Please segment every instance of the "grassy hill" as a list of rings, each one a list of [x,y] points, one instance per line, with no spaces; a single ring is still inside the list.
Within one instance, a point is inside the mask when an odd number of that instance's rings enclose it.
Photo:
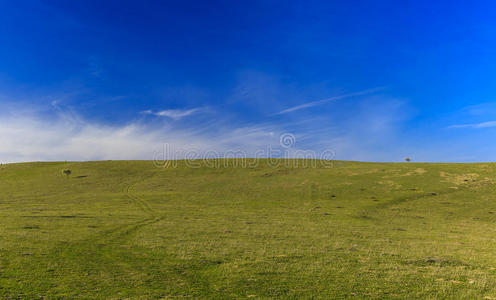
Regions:
[[[211,168],[187,168],[182,161],[177,168],[158,168],[148,161],[120,161],[73,163],[35,163],[0,165],[0,298],[76,297],[91,298],[149,298],[183,297],[206,298],[357,298],[372,297],[395,298],[496,298],[496,164],[399,164],[335,162],[333,168],[269,167],[266,160],[261,160],[258,166],[250,168],[235,166]],[[65,168],[73,171],[69,178],[62,173]]]

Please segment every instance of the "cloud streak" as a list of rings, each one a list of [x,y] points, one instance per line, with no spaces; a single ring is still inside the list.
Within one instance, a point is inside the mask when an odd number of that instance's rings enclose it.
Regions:
[[[296,106],[285,109],[275,114],[276,115],[280,115],[290,113],[299,110],[317,106],[333,101],[349,98],[351,97],[367,95],[377,92],[384,89],[383,87],[379,87],[379,88],[370,89],[353,93],[345,94],[343,95],[326,98],[320,100],[309,102]]]
[[[230,150],[240,149],[249,154],[255,153],[260,147],[277,146],[278,139],[274,132],[281,129],[271,125],[263,126],[228,127],[215,131],[216,124],[204,124],[188,128],[164,124],[154,125],[147,123],[134,122],[119,126],[110,126],[85,120],[81,118],[68,115],[63,115],[48,119],[33,115],[25,115],[21,117],[0,117],[0,163],[35,161],[63,161],[114,160],[152,160],[156,152],[161,150],[166,143],[172,150],[182,154],[186,151],[193,151],[197,153],[204,153],[208,151],[216,151],[220,153]],[[170,158],[184,158],[178,156]]]
[[[462,124],[449,126],[448,128],[452,129],[463,128],[467,128],[480,129],[487,128],[496,127],[496,121],[487,121],[487,122],[468,124]]]
[[[148,110],[141,112],[144,114],[153,115],[161,117],[166,117],[170,118],[174,120],[178,120],[192,115],[195,114],[203,112],[205,110],[202,108],[194,108],[189,110],[183,109],[171,109],[154,112],[152,110]]]
[[[265,122],[245,123],[236,119],[232,116],[218,115],[212,118],[183,122],[167,122],[161,118],[154,120],[140,119],[120,125],[111,125],[86,119],[71,110],[55,109],[50,113],[33,111],[26,108],[10,109],[11,113],[0,114],[0,162],[52,161],[125,160],[151,160],[167,145],[175,156],[167,159],[181,159],[181,150],[192,151],[200,155],[213,151],[222,157],[226,152],[239,150],[251,157],[259,156],[258,151],[270,149],[282,150],[279,137],[284,133],[290,133],[296,135],[296,145],[289,150],[310,150],[319,153],[328,150],[334,151],[337,159],[388,161],[404,158],[400,150],[392,150],[391,145],[395,143],[395,133],[405,118],[402,114],[406,109],[401,101],[382,99],[376,100],[365,99],[355,105],[355,118],[362,121],[359,125],[336,111],[337,119],[324,116],[286,122],[269,119]],[[189,110],[182,110],[180,116]],[[165,117],[172,118],[170,112]],[[146,112],[154,115],[159,112]],[[271,157],[278,157],[275,152]]]

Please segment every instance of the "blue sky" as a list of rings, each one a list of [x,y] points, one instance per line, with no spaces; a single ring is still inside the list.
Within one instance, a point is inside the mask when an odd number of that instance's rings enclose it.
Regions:
[[[199,152],[241,150],[251,153],[268,146],[278,147],[280,134],[291,133],[296,137],[295,149],[312,150],[318,153],[332,148],[336,159],[375,161],[401,161],[406,155],[417,161],[463,162],[496,160],[496,55],[496,3],[489,1],[114,1],[0,1],[0,161],[131,159],[150,159],[166,143],[177,149],[195,149]]]

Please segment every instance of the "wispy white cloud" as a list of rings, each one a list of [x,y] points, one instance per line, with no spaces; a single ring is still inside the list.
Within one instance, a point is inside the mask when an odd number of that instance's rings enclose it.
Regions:
[[[464,107],[459,113],[463,113],[464,115],[475,116],[492,116],[496,115],[496,102],[483,102],[485,103],[481,103]]]
[[[178,120],[191,115],[199,113],[205,111],[205,109],[203,108],[194,108],[192,109],[172,109],[159,111],[155,112],[151,110],[146,110],[141,112],[142,114],[146,114],[153,115],[161,117],[167,117],[176,120]]]
[[[242,150],[249,155],[255,153],[260,147],[277,146],[279,137],[273,133],[282,130],[273,125],[263,126],[258,125],[243,127],[226,127],[219,130],[212,124],[204,124],[192,127],[180,127],[164,124],[156,124],[133,122],[120,126],[111,126],[68,115],[61,115],[48,119],[40,116],[23,114],[22,118],[18,116],[0,116],[0,163],[32,161],[72,161],[137,159],[152,160],[156,152],[161,150],[166,143],[172,151],[177,151],[172,158],[183,158],[185,151],[192,151],[196,153],[205,153],[210,150],[220,153],[230,150]]]
[[[343,99],[357,96],[361,96],[371,94],[379,91],[384,89],[384,87],[380,87],[378,88],[370,89],[362,91],[346,94],[332,97],[326,98],[320,100],[309,102],[296,106],[291,107],[283,110],[275,114],[275,115],[279,115],[288,113],[303,109],[304,109],[321,105],[329,102]]]
[[[448,128],[454,129],[459,128],[471,128],[478,129],[487,128],[496,127],[496,121],[487,121],[487,122],[468,124],[450,125]]]
[[[258,151],[265,150],[265,156],[269,155],[268,149],[284,151],[288,148],[281,148],[279,138],[282,133],[290,133],[295,135],[296,143],[289,151],[311,150],[321,153],[326,150],[333,150],[336,154],[336,159],[341,159],[382,161],[401,160],[404,156],[401,150],[394,147],[397,132],[405,119],[404,112],[409,110],[401,102],[382,98],[374,100],[367,98],[355,103],[355,115],[351,118],[337,112],[335,118],[319,117],[296,119],[289,122],[283,122],[269,118],[264,121],[248,123],[237,120],[235,115],[215,115],[215,118],[200,118],[191,122],[164,122],[160,119],[153,120],[141,119],[121,125],[110,125],[87,119],[73,111],[62,107],[51,107],[52,114],[27,107],[0,105],[0,162],[45,161],[71,161],[137,159],[151,160],[167,144],[169,148],[177,156],[167,158],[183,158],[181,150],[192,151],[200,155],[213,152],[222,154],[231,151],[243,151],[248,157],[259,156]],[[154,115],[159,112],[148,111],[142,113]],[[275,152],[270,156],[278,156]]]

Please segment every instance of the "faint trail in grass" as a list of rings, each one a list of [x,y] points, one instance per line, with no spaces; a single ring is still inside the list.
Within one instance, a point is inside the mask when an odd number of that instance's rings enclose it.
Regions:
[[[413,195],[409,195],[398,197],[386,202],[377,204],[369,207],[366,210],[362,211],[361,216],[368,215],[383,209],[386,209],[392,206],[401,204],[406,202],[413,201],[425,198],[432,197],[436,197],[453,194],[461,192],[468,190],[474,186],[467,185],[456,189],[449,188],[432,192],[417,193]],[[399,214],[401,210],[397,210],[389,219],[390,224]],[[478,188],[484,188],[490,184],[483,184],[485,185],[478,186]]]
[[[112,247],[120,247],[122,243],[117,241],[123,240],[144,227],[152,225],[159,222],[165,218],[164,216],[157,216],[156,214],[147,201],[134,194],[133,193],[135,185],[145,180],[140,180],[131,184],[127,184],[124,189],[125,195],[141,208],[144,213],[148,215],[146,218],[134,223],[118,227],[108,231],[99,238],[98,243],[103,244],[103,248],[112,249]],[[131,276],[130,274],[139,274],[136,267],[128,260],[117,255],[117,257],[113,251],[98,251],[100,257],[104,258],[107,264],[119,270],[118,274],[124,274]]]
[[[158,216],[146,201],[133,193],[135,185],[143,181],[141,180],[130,184],[126,184],[123,188],[123,193],[147,215],[141,217],[140,220],[129,224],[121,224],[100,232],[90,237],[78,241],[60,243],[52,249],[51,256],[55,259],[50,265],[59,265],[61,257],[71,260],[66,263],[72,267],[88,265],[90,269],[94,268],[97,269],[104,266],[104,270],[114,276],[128,276],[130,281],[135,276],[140,276],[137,266],[126,257],[131,254],[127,252],[126,248],[122,248],[126,239],[141,229],[159,222],[165,218],[165,216]],[[76,263],[80,261],[85,261],[82,264]]]
[[[151,216],[155,217],[155,214],[153,210],[146,201],[135,195],[133,193],[135,185],[143,181],[138,181],[136,182],[128,185],[125,189],[125,193],[128,198],[129,198],[139,206],[140,206],[143,211]]]
[[[134,224],[129,224],[130,228],[125,229],[124,232],[130,233],[135,231],[147,225],[150,225],[159,222],[166,217],[161,217],[156,215],[156,213],[148,203],[147,201],[138,196],[134,195],[134,187],[139,183],[143,182],[146,179],[142,179],[130,184],[125,185],[124,192],[126,196],[139,206],[142,210],[144,212],[149,216],[143,220]]]
[[[108,232],[107,233],[108,235],[112,235],[119,232],[121,233],[116,235],[120,236],[124,236],[136,231],[145,226],[153,224],[159,222],[166,217],[157,216],[155,212],[148,203],[147,201],[133,194],[134,188],[137,184],[144,181],[143,179],[130,184],[125,185],[123,191],[126,196],[131,199],[133,203],[140,207],[143,212],[149,216],[138,222],[131,224],[129,224],[123,227],[119,227]]]

